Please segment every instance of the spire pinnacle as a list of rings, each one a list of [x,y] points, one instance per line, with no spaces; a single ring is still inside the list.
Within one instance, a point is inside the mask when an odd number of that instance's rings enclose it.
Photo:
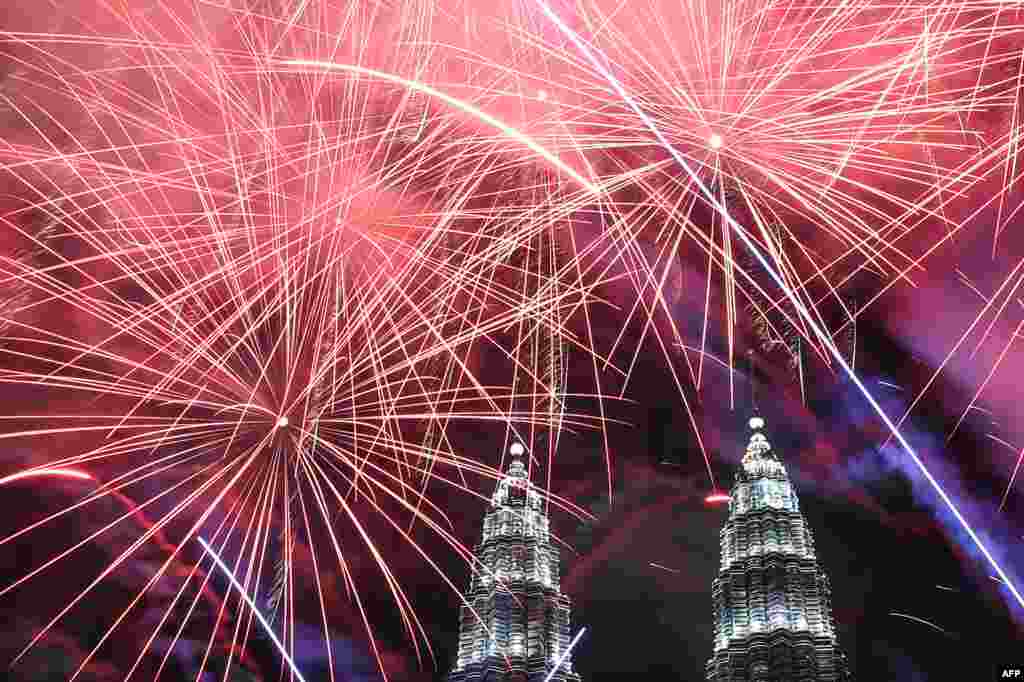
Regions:
[[[754,416],[749,420],[748,425],[753,432],[747,445],[743,461],[748,462],[754,459],[764,457],[771,450],[771,446],[764,434],[760,431],[765,427],[765,420],[759,416]]]
[[[560,553],[553,541],[542,492],[529,484],[523,460],[529,451],[525,444],[512,439],[506,446],[506,459],[511,460],[508,471],[500,480],[484,518],[481,540],[474,550],[473,573],[465,593],[465,602],[474,606],[460,609],[458,648],[454,666],[446,682],[505,682],[528,677],[520,671],[529,671],[530,679],[539,681],[542,674],[560,682],[581,682],[580,676],[572,670],[570,635],[570,598],[560,590]],[[486,622],[478,613],[486,613]]]
[[[523,479],[527,477],[527,471],[523,459],[525,452],[525,446],[520,442],[516,441],[509,447],[509,454],[511,458],[507,471],[507,475],[519,479]]]

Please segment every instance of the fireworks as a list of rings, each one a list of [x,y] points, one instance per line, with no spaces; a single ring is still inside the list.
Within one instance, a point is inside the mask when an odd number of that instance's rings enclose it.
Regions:
[[[582,628],[574,637],[565,651],[561,655],[555,665],[545,678],[545,682],[550,682],[550,681],[558,671],[571,653],[572,650],[586,632],[586,628]]]
[[[0,485],[9,483],[38,476],[52,476],[60,478],[65,478],[81,480],[93,480],[92,476],[85,472],[68,468],[64,469],[58,468],[44,468],[42,469],[31,469],[22,471],[0,478]]]
[[[891,617],[892,616],[903,618],[929,627],[942,634],[949,635],[948,631],[938,626],[931,622],[921,618],[910,615],[897,612],[890,612]]]
[[[365,74],[459,107],[518,142],[524,155],[568,169],[539,145],[491,116],[427,86],[357,65],[343,79],[256,51],[247,55],[198,38],[172,47],[155,40],[157,22],[143,26],[124,18],[132,40],[108,35],[105,50],[119,53],[134,90],[106,66],[70,64],[63,56],[75,38],[37,41],[8,36],[31,51],[23,72],[71,111],[54,106],[44,112],[53,129],[37,128],[31,84],[6,103],[32,130],[29,144],[6,146],[7,170],[27,199],[5,217],[14,226],[33,210],[56,213],[65,243],[47,249],[53,263],[18,267],[5,281],[33,293],[48,319],[27,318],[19,298],[6,313],[6,362],[0,378],[7,386],[41,385],[89,411],[14,416],[46,422],[39,429],[8,431],[6,438],[32,436],[45,453],[48,439],[66,432],[97,440],[4,480],[74,469],[99,473],[106,483],[98,496],[130,491],[157,520],[48,623],[31,646],[154,535],[185,523],[170,554],[79,665],[80,673],[157,582],[166,582],[173,561],[192,562],[162,618],[144,635],[134,671],[159,637],[171,637],[162,670],[190,618],[200,619],[191,591],[210,580],[188,544],[201,531],[233,564],[242,594],[271,592],[283,625],[281,641],[294,653],[297,593],[320,592],[322,571],[339,573],[374,643],[374,629],[353,573],[351,539],[376,563],[417,651],[425,633],[373,532],[382,526],[400,534],[425,564],[441,569],[409,531],[423,525],[467,559],[472,555],[451,532],[444,507],[432,500],[428,488],[471,489],[465,475],[500,477],[500,469],[454,453],[445,436],[452,424],[471,421],[523,428],[596,425],[598,420],[576,418],[546,398],[522,412],[512,391],[485,385],[475,358],[511,325],[566,334],[547,321],[587,299],[585,290],[571,287],[519,287],[511,254],[527,247],[538,228],[531,222],[474,214],[469,192],[480,180],[470,151],[442,181],[426,189],[423,162],[432,149],[403,143],[404,120],[358,110],[392,94],[358,82]],[[235,599],[245,617],[231,620],[227,605],[209,613],[211,633],[226,632],[237,645],[247,640],[255,613]],[[561,391],[560,372],[523,367],[542,396]],[[294,563],[300,539],[316,585],[298,585]],[[322,595],[318,610],[326,643],[332,624]],[[443,134],[444,116],[430,119],[424,139]],[[269,39],[250,24],[238,36],[258,41]],[[310,26],[304,24],[278,37],[298,40]],[[46,564],[72,557],[78,542]],[[473,150],[475,136],[467,132],[464,149]],[[211,634],[199,673],[210,656]],[[42,247],[42,238],[18,231]]]
[[[839,293],[840,287],[867,279],[883,284],[912,283],[926,256],[965,227],[971,189],[1007,170],[1003,163],[1016,144],[1016,128],[1019,27],[997,8],[980,3],[865,3],[797,6],[780,2],[673,3],[650,0],[619,9],[598,1],[581,4],[577,16],[558,15],[568,26],[603,26],[595,35],[579,27],[601,61],[617,66],[606,74],[593,63],[580,68],[580,77],[594,94],[595,104],[572,120],[574,138],[596,150],[594,166],[611,174],[604,186],[628,185],[637,189],[609,203],[609,226],[626,240],[655,239],[668,246],[657,268],[635,260],[644,287],[658,287],[673,256],[706,258],[708,285],[720,274],[730,357],[739,316],[737,298],[747,298],[763,320],[772,312],[771,328],[790,327],[829,363],[822,345],[781,293],[772,293],[722,215],[695,186],[699,180],[766,255],[785,283],[822,323],[828,315],[827,302],[848,320],[856,313]],[[663,148],[667,143],[685,158],[697,176],[688,176]],[[1013,171],[987,201],[1005,201]],[[624,90],[618,93],[605,76],[613,76]]]
[[[373,640],[346,541],[354,537],[380,570],[418,654],[423,628],[373,535],[373,523],[400,533],[426,565],[439,566],[410,531],[423,524],[453,551],[470,558],[430,491],[439,486],[476,494],[465,476],[496,477],[501,469],[456,453],[452,436],[462,422],[493,423],[524,442],[550,480],[561,429],[607,424],[606,369],[628,376],[649,337],[663,352],[701,450],[704,446],[691,393],[706,386],[712,337],[724,337],[721,366],[730,371],[749,331],[766,352],[783,347],[804,392],[805,363],[852,365],[857,319],[894,286],[914,286],[940,247],[967,234],[980,213],[993,211],[992,250],[1005,242],[1019,176],[1020,8],[976,0],[816,3],[746,0],[457,3],[458,11],[428,2],[288,5],[269,1],[212,7],[185,1],[68,15],[65,26],[1,32],[6,80],[0,93],[0,174],[12,189],[1,208],[6,250],[0,279],[0,381],[10,388],[35,386],[68,410],[6,415],[5,438],[33,438],[38,456],[2,481],[45,474],[95,476],[108,494],[132,493],[158,520],[101,577],[126,562],[145,539],[180,522],[186,527],[146,590],[177,560],[199,567],[189,541],[202,532],[238,579],[238,593],[267,597],[269,621],[280,623],[284,648],[294,647],[298,554],[309,560],[318,595],[324,571],[338,572]],[[570,352],[588,356],[599,414],[573,415],[567,409]],[[598,350],[594,337],[598,291],[628,284],[630,303],[603,325],[618,329],[611,349]],[[675,313],[683,270],[699,274],[702,324],[687,327]],[[953,350],[989,315],[1001,316],[1020,286],[1017,266]],[[247,616],[229,624],[221,607],[209,626],[244,644],[253,623],[239,597],[233,600]],[[134,663],[160,634],[183,632],[170,607]],[[185,604],[204,571],[182,578],[172,607]],[[489,352],[512,368],[497,380],[482,367]],[[55,439],[71,434],[86,444],[65,453]],[[625,330],[638,319],[643,331],[632,349]],[[714,504],[724,503],[704,451]],[[328,608],[317,598],[324,639],[329,640]],[[847,364],[836,345],[851,346]]]
[[[274,632],[272,627],[260,613],[259,608],[245,592],[244,587],[240,584],[228,568],[201,537],[196,537],[203,547],[213,558],[215,563],[229,578],[233,587],[238,590],[259,621],[280,651],[290,667],[292,672],[302,682],[306,681],[285,648]]]

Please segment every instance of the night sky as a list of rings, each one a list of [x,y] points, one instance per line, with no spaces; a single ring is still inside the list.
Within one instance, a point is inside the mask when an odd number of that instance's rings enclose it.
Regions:
[[[591,518],[552,511],[552,528],[568,546],[562,549],[562,590],[572,598],[573,631],[588,628],[572,658],[584,682],[631,680],[699,682],[712,648],[711,586],[719,565],[719,535],[727,508],[706,505],[704,496],[728,489],[749,434],[746,423],[755,409],[767,420],[767,436],[788,470],[815,539],[819,562],[829,576],[840,644],[860,682],[984,682],[998,663],[1024,665],[1024,613],[905,451],[900,449],[848,377],[807,353],[803,388],[781,355],[759,350],[751,318],[739,315],[732,372],[708,359],[699,393],[688,378],[708,315],[708,358],[728,357],[721,290],[705,310],[706,255],[686,250],[670,260],[665,306],[646,327],[642,315],[624,315],[635,298],[621,262],[610,264],[588,320],[578,310],[565,326],[630,376],[601,370],[601,391],[619,397],[598,405],[592,359],[579,351],[570,354],[568,413],[595,415],[606,409],[607,441],[595,430],[567,429],[550,472],[535,466],[532,478],[552,481],[551,492],[578,504]],[[973,186],[950,212],[974,228],[938,247],[910,285],[888,289],[857,321],[856,372],[889,416],[897,420],[917,400],[901,428],[929,469],[1018,586],[1024,585],[1024,488],[1019,475],[1005,497],[1024,439],[1024,356],[1017,345],[1019,312],[984,319],[988,331],[945,359],[991,294],[1019,273],[1024,237],[1019,178],[1004,205],[990,202],[994,174]],[[469,568],[450,548],[420,526],[410,532],[438,564],[432,569],[386,522],[366,522],[423,624],[430,651],[409,641],[388,587],[355,530],[339,522],[338,538],[359,586],[360,605],[354,604],[339,571],[321,568],[318,584],[308,546],[325,547],[329,538],[315,534],[296,543],[299,617],[294,620],[298,664],[309,682],[330,680],[318,615],[321,605],[331,613],[335,679],[356,682],[381,680],[359,611],[366,609],[384,667],[394,682],[441,682],[455,660],[459,600],[442,575],[460,589],[469,585]],[[142,648],[148,649],[132,679],[184,679],[189,666],[204,657],[210,622],[231,587],[220,573],[172,608],[173,590],[158,581],[108,640],[103,633],[161,565],[192,519],[177,519],[70,609],[8,674],[11,680],[65,680],[93,647],[97,654],[78,679],[89,682],[124,679]],[[106,566],[140,538],[145,518],[102,529],[125,513],[123,504],[109,498],[22,536],[12,534],[85,497],[91,489],[79,480],[55,480],[42,486],[21,480],[0,492],[0,659],[8,662]],[[466,477],[476,497],[432,483],[429,493],[449,515],[452,534],[470,547],[478,543],[492,479]],[[283,680],[281,660],[255,625],[245,651],[231,652],[221,637],[211,647],[208,669],[221,672],[229,655],[244,660],[229,679],[239,682]],[[4,441],[3,475],[89,446],[95,437],[63,434],[42,441],[25,437]],[[53,388],[2,386],[0,415],[60,413],[86,408]],[[454,425],[448,435],[456,452],[496,467],[502,464],[503,426],[494,422]],[[0,166],[1,249],[6,257],[19,242],[28,179]],[[4,164],[36,137],[25,117],[0,105]],[[0,7],[0,30],[56,31],[66,17]],[[571,218],[575,242],[589,245],[608,229],[608,215],[588,205]],[[32,323],[85,335],[83,320],[56,303],[33,313]],[[0,54],[0,94],[15,91],[23,50],[5,46]],[[196,609],[173,652],[166,636],[145,640],[165,614],[176,625],[193,602]],[[844,293],[868,299],[887,283],[868,271],[850,279]],[[45,265],[86,253],[70,239],[39,261]],[[429,185],[446,167],[440,145],[427,151],[436,166],[416,180]],[[201,559],[202,549],[187,542],[174,571],[187,571]],[[483,355],[481,377],[500,384],[507,368]],[[77,553],[14,585],[51,556],[80,543]],[[641,256],[664,265],[650,234],[637,234]],[[671,321],[689,348],[661,348],[653,334],[671,339]],[[236,45],[233,23],[214,25],[225,44]],[[507,178],[495,174],[477,189],[482,196]],[[694,223],[715,225],[711,212],[697,208]],[[224,632],[229,640],[240,621],[229,613]],[[76,29],[100,30],[87,12]],[[1002,220],[998,253],[993,257],[993,228]],[[134,492],[154,495],[160,488],[148,481]],[[836,307],[823,306],[822,316],[836,324]],[[206,111],[188,112],[200,131]],[[2,428],[34,428],[29,417]],[[691,420],[671,370],[681,378]],[[395,96],[373,103],[386,114]],[[970,272],[972,292],[957,273]],[[166,513],[170,497],[152,508]]]

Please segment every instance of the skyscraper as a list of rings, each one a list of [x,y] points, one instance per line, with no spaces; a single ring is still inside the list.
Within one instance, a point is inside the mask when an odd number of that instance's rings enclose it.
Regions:
[[[787,472],[763,433],[764,420],[756,416],[749,421],[752,434],[732,489],[728,520],[721,531],[721,562],[718,577],[713,581],[714,623],[714,653],[705,666],[707,682],[846,682],[851,679],[845,657],[839,648],[830,601],[830,583],[817,561],[812,534],[801,512]]]
[[[559,551],[551,545],[548,520],[541,496],[528,479],[526,468],[520,457],[525,449],[517,443],[510,449],[513,458],[505,476],[498,484],[484,518],[482,540],[474,550],[479,563],[465,597],[471,606],[463,604],[460,615],[460,633],[457,658],[448,682],[543,682],[570,645],[570,600],[560,592]],[[578,682],[580,678],[572,669],[571,657],[567,656],[552,678],[553,682]]]

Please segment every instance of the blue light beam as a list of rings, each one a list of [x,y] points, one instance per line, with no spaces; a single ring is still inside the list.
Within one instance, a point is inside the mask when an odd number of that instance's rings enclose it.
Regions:
[[[986,547],[954,503],[931,474],[913,449],[842,356],[838,349],[829,337],[818,325],[810,314],[738,223],[731,216],[685,160],[682,154],[665,138],[652,119],[643,112],[621,83],[599,59],[582,38],[560,19],[544,0],[535,0],[543,12],[566,36],[613,87],[619,96],[633,111],[701,191],[704,196],[721,215],[787,298],[853,382],[899,443],[909,455],[922,474],[961,525],[994,570],[1004,582],[1020,606],[1024,608],[1024,598]]]
[[[202,537],[196,536],[197,540],[227,577],[231,583],[239,592],[258,620],[279,650],[282,656],[292,671],[301,682],[306,682],[297,666],[273,630],[271,626],[264,618],[254,601],[249,595],[230,570]]]

